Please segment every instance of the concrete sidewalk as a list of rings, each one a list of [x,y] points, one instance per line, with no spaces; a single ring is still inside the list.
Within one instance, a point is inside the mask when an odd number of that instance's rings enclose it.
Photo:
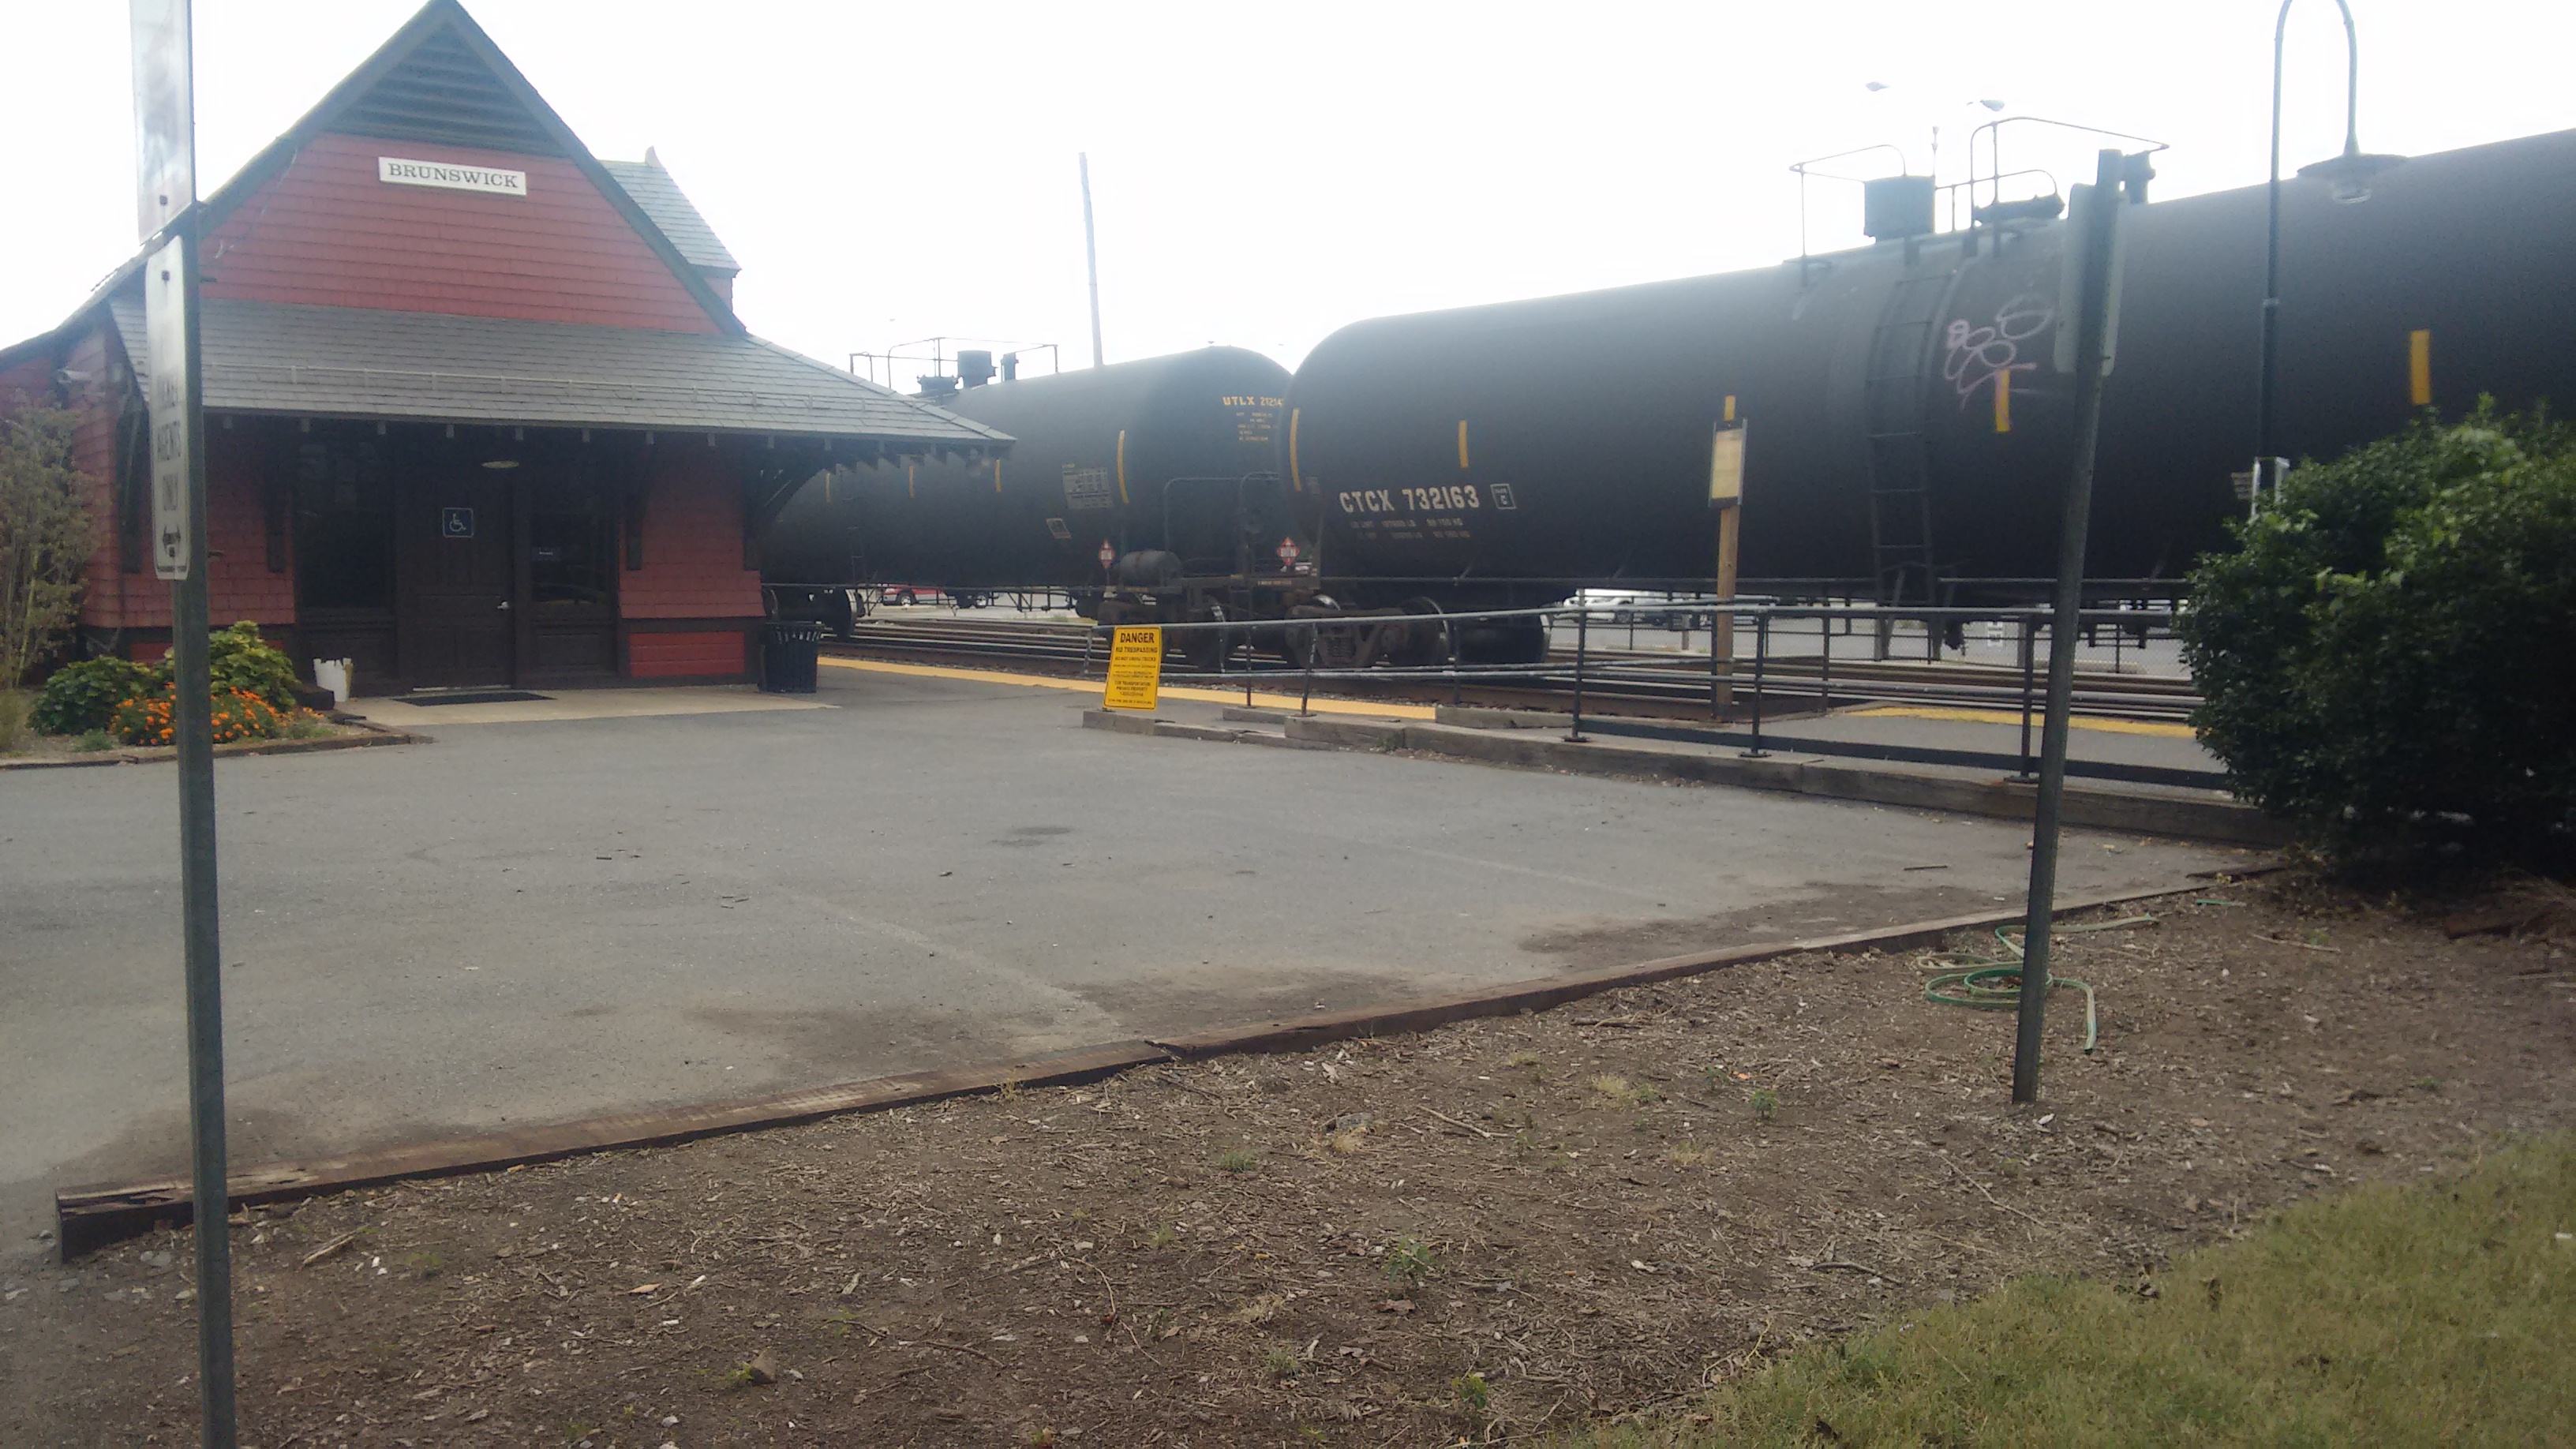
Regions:
[[[463,703],[422,704],[392,697],[362,697],[349,701],[342,711],[377,724],[416,733],[444,725],[523,723],[821,709],[832,707],[814,697],[764,693],[749,685],[658,688],[606,688],[527,692],[543,695],[537,699]]]

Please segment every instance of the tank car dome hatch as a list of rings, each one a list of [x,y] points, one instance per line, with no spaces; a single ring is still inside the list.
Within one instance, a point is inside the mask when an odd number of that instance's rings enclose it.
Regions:
[[[1931,176],[1895,175],[1863,181],[1864,205],[1863,233],[1875,241],[1897,240],[1930,234],[1935,230],[1935,186]]]

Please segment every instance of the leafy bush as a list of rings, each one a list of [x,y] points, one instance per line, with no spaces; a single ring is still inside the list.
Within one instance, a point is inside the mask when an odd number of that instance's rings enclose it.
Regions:
[[[295,689],[297,681],[293,664],[283,652],[264,641],[255,622],[245,620],[210,635],[209,662],[211,684],[218,700],[228,690],[246,691],[263,699],[273,710],[284,711],[296,708]]]
[[[120,658],[108,657],[68,665],[56,671],[38,694],[32,721],[38,734],[78,734],[108,727],[119,703],[151,689],[161,676],[155,669]]]
[[[2325,859],[2347,867],[2439,855],[2540,864],[2576,842],[2576,435],[2542,421],[2499,417],[2485,404],[2457,425],[2432,421],[2289,475],[2274,506],[2237,530],[2240,550],[2202,561],[2181,628],[2185,654],[2207,702],[2193,719],[2202,741],[2227,764],[2239,794],[2296,825]]]
[[[33,720],[38,733],[72,734],[111,727],[121,704],[156,691],[168,696],[172,662],[166,657],[155,667],[115,658],[103,658],[65,666],[54,674],[39,697]],[[227,694],[238,691],[257,697],[275,714],[297,709],[295,669],[286,655],[263,639],[255,622],[242,621],[209,635],[209,670],[212,695],[220,708]]]
[[[217,688],[212,698],[212,739],[217,744],[278,737],[298,712],[281,712],[250,690]],[[114,714],[113,733],[128,745],[170,745],[175,742],[174,687],[165,680],[149,691],[121,703]]]

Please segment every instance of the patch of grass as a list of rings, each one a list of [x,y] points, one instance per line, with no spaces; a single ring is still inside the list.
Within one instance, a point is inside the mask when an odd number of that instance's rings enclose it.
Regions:
[[[1384,1267],[1388,1277],[1405,1282],[1418,1282],[1429,1275],[1437,1266],[1437,1261],[1429,1246],[1417,1237],[1406,1235],[1396,1239],[1386,1250]]]
[[[1005,1079],[994,1090],[994,1095],[997,1100],[1005,1104],[1016,1102],[1021,1094],[1021,1085],[1017,1080]]]
[[[1535,1068],[1541,1065],[1543,1059],[1539,1053],[1532,1051],[1521,1051],[1508,1058],[1505,1064],[1509,1068],[1524,1069]]]
[[[1236,1148],[1224,1151],[1215,1159],[1215,1166],[1221,1171],[1232,1174],[1248,1173],[1257,1170],[1262,1162],[1258,1153],[1247,1148]]]
[[[278,734],[282,738],[292,740],[303,740],[327,737],[333,732],[328,721],[316,714],[309,712],[300,712],[285,721]]]
[[[2560,1442],[2576,1381],[2563,1307],[2576,1287],[2576,1178],[2576,1135],[2561,1134],[2505,1150],[2454,1183],[2368,1187],[2285,1211],[2241,1240],[2180,1257],[2152,1296],[2129,1284],[2048,1276],[2019,1279],[1976,1303],[1933,1309],[1912,1322],[1801,1351],[1722,1389],[1697,1406],[1700,1426],[1677,1420],[1562,1441],[1608,1449],[1701,1449],[1818,1444],[2294,1445]]]
[[[1301,1372],[1302,1366],[1294,1349],[1286,1346],[1273,1346],[1265,1351],[1262,1362],[1264,1370],[1276,1378],[1294,1378]]]
[[[1169,1226],[1159,1226],[1150,1230],[1147,1236],[1147,1244],[1149,1248],[1158,1249],[1168,1247],[1177,1241],[1178,1234]]]
[[[1343,1130],[1328,1134],[1324,1139],[1324,1145],[1332,1152],[1339,1155],[1355,1155],[1365,1149],[1365,1132],[1358,1130]]]
[[[1490,1385],[1481,1373],[1470,1372],[1453,1380],[1453,1391],[1464,1414],[1471,1420],[1480,1423],[1489,1416],[1491,1404]]]
[[[1661,1100],[1662,1094],[1654,1086],[1634,1082],[1622,1075],[1604,1073],[1591,1076],[1588,1084],[1593,1092],[1613,1103],[1624,1106],[1643,1106]]]
[[[115,741],[105,729],[91,729],[82,733],[75,738],[72,748],[77,752],[99,752],[113,748]]]
[[[1767,1122],[1773,1118],[1781,1104],[1779,1094],[1771,1088],[1755,1088],[1746,1095],[1748,1104],[1757,1116]]]
[[[1708,1149],[1695,1144],[1685,1143],[1666,1149],[1665,1160],[1676,1167],[1693,1168],[1704,1166],[1713,1159],[1714,1154]]]

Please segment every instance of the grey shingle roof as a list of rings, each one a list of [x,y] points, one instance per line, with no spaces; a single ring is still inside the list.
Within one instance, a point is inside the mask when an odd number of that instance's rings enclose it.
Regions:
[[[625,190],[691,265],[728,274],[739,273],[738,263],[650,150],[643,162],[600,160],[599,164]]]
[[[759,338],[378,310],[208,299],[201,304],[204,405],[210,410],[326,416],[873,438],[933,446],[969,447],[1010,442],[1007,434],[926,405]],[[130,291],[110,301],[116,325],[137,372],[148,369],[143,307]]]

